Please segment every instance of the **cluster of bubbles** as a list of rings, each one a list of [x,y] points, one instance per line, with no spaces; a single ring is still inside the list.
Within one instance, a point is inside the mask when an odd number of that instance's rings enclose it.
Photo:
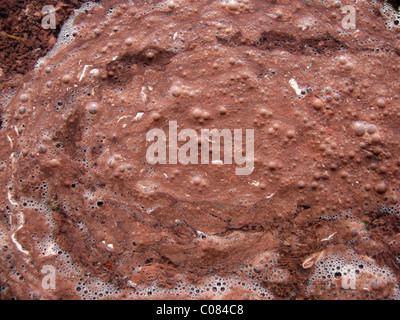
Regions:
[[[136,289],[129,294],[131,299],[144,298],[158,298],[173,297],[178,298],[201,299],[205,297],[217,299],[228,297],[233,292],[238,293],[243,298],[270,300],[275,298],[273,295],[262,283],[285,283],[288,278],[287,272],[277,266],[279,257],[276,253],[267,251],[259,255],[255,259],[237,269],[237,273],[225,277],[214,275],[206,278],[199,284],[191,284],[181,280],[172,288],[166,288],[159,286],[156,282],[148,286],[137,285],[129,281],[128,284]],[[136,272],[140,271],[139,267]]]
[[[79,296],[84,300],[98,300],[107,298],[111,298],[119,294],[121,292],[111,284],[107,283],[98,278],[91,278],[86,281],[81,280],[77,282],[75,289]]]
[[[228,10],[232,13],[237,13],[235,14],[241,13],[245,13],[250,12],[252,8],[251,3],[249,0],[222,0],[221,2],[220,0],[220,5]]]
[[[385,206],[380,208],[381,215],[382,214],[389,214],[394,215],[398,217],[400,217],[400,205],[396,205],[392,206],[388,206],[390,207]]]
[[[385,20],[385,24],[388,29],[391,30],[400,28],[400,15],[398,11],[395,10],[399,8],[394,8],[391,4],[386,1],[382,3],[381,1],[375,0],[371,0],[372,4],[380,6],[379,7],[380,13],[381,13]]]
[[[309,279],[306,293],[310,295],[314,294],[314,290],[317,282],[323,283],[324,288],[330,288],[330,291],[338,291],[343,289],[360,290],[366,292],[371,292],[377,289],[381,289],[392,283],[396,283],[396,277],[390,270],[379,266],[372,260],[366,260],[359,256],[353,251],[349,250],[344,254],[334,253],[328,255],[316,262],[315,266],[314,273]],[[396,284],[390,297],[394,299],[398,299],[400,293],[398,284]]]
[[[353,220],[354,222],[355,218],[352,215],[352,214],[351,210],[348,210],[344,211],[334,211],[331,215],[329,212],[325,212],[323,215],[319,216],[316,220],[316,222],[324,221],[328,221],[347,220]],[[297,211],[300,209],[298,208],[296,211]]]
[[[274,298],[272,294],[257,281],[244,280],[235,275],[224,277],[213,275],[208,278],[204,279],[203,284],[194,285],[182,281],[172,288],[164,288],[154,284],[143,288],[138,286],[134,292],[130,293],[130,298],[136,299],[141,298],[160,298],[168,296],[177,298],[178,297],[187,297],[190,299],[198,299],[207,296],[218,299],[220,299],[231,293],[232,289],[237,288],[241,289],[243,293],[243,298],[249,298],[260,299],[271,300]]]
[[[9,233],[4,230],[0,229],[0,239],[1,245],[0,250],[2,251],[1,262],[2,273],[0,275],[1,286],[0,287],[0,301],[3,295],[7,295],[10,289],[16,286],[20,285],[24,285],[25,279],[26,266],[24,264],[19,258],[18,260],[18,255],[12,250],[13,246],[10,241]],[[11,299],[15,300],[17,296],[13,295]]]

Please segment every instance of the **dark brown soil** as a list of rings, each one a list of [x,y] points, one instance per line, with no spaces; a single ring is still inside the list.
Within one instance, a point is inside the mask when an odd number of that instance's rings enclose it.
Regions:
[[[23,75],[31,70],[37,60],[48,52],[52,48],[56,41],[57,36],[64,22],[76,8],[86,1],[82,0],[69,0],[63,2],[51,0],[1,0],[0,6],[0,83],[5,81],[18,74]],[[53,5],[56,9],[56,29],[43,29],[41,25],[42,19],[42,8],[46,5]]]

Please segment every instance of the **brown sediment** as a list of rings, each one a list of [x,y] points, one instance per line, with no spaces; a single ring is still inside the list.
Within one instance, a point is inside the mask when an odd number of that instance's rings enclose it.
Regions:
[[[343,30],[341,7],[351,3],[286,1],[182,1],[119,6],[109,0],[79,14],[75,20],[78,32],[74,40],[64,46],[60,44],[19,82],[14,96],[4,105],[2,134],[1,209],[4,215],[0,231],[4,254],[1,260],[2,297],[7,298],[150,298],[321,299],[352,298],[361,299],[398,298],[399,256],[399,178],[398,81],[400,46],[399,30],[381,15],[377,16],[381,6],[366,2],[357,5],[357,30]],[[179,129],[253,129],[255,136],[255,164],[251,175],[236,175],[236,164],[162,164],[150,165],[145,157],[149,145],[145,135],[152,129],[159,128],[167,132],[171,121],[176,121]],[[43,290],[41,269],[45,264],[57,267],[56,290]],[[111,4],[116,8],[107,14]]]

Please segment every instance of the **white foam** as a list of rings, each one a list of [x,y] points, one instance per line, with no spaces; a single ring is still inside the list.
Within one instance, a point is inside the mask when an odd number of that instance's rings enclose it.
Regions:
[[[101,6],[101,4],[90,1],[83,4],[79,9],[75,10],[74,14],[65,22],[61,29],[56,43],[52,49],[43,57],[38,60],[35,65],[35,71],[40,63],[40,62],[56,53],[60,48],[64,47],[74,41],[74,35],[79,31],[79,27],[75,26],[74,22],[78,15],[82,13],[91,9],[96,6]]]
[[[314,273],[309,279],[308,286],[306,292],[308,294],[313,294],[313,286],[316,281],[324,283],[328,287],[336,281],[340,284],[338,289],[357,290],[364,292],[369,292],[373,290],[373,286],[379,283],[384,286],[388,285],[390,283],[396,283],[396,278],[392,272],[389,269],[378,266],[375,261],[369,258],[360,256],[353,251],[349,250],[344,254],[332,253],[320,259],[314,266]],[[389,297],[393,298],[399,295],[398,286],[396,286]]]

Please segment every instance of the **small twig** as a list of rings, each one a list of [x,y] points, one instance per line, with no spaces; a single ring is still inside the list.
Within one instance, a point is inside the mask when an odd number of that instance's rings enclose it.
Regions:
[[[25,41],[26,39],[16,36],[8,34],[5,32],[1,32],[1,34],[8,38],[20,41]]]
[[[60,5],[60,6],[54,9],[55,10],[50,10],[46,12],[42,12],[41,14],[43,17],[46,16],[51,13],[55,13],[60,10],[63,8],[61,7],[68,7],[68,5]]]

